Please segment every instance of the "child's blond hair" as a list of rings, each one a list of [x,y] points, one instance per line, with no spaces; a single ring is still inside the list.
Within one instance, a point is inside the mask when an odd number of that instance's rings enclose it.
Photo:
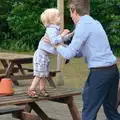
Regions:
[[[44,26],[46,27],[51,24],[57,24],[58,21],[55,19],[55,15],[59,14],[59,10],[55,8],[51,8],[47,9],[41,14],[40,19]]]

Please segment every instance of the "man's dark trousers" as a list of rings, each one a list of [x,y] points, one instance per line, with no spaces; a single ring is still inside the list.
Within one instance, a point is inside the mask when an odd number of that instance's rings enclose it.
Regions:
[[[97,112],[98,112],[101,105],[103,105],[104,111],[106,116],[108,120],[120,120],[120,115],[117,110],[116,106],[118,89],[119,78],[119,74],[118,69],[116,65],[112,66],[114,67],[103,68],[95,69],[90,69],[90,72],[84,88],[83,95],[83,107],[82,116],[82,120],[96,120]]]

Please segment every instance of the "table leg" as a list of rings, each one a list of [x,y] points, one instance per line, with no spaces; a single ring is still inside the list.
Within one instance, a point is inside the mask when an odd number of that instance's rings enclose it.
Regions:
[[[31,102],[33,103],[28,103],[29,105],[37,114],[42,120],[50,120],[50,119],[43,111],[35,102]]]
[[[1,62],[5,69],[8,67],[8,62],[7,64],[6,60],[1,60]]]
[[[54,88],[56,88],[56,86],[52,79],[52,77],[48,77],[48,81],[51,87],[52,86]]]
[[[25,112],[29,112],[29,114],[32,110],[32,108],[27,104],[26,103],[24,110]]]
[[[67,104],[73,119],[74,120],[81,120],[79,111],[78,110],[75,104],[75,102],[73,96],[72,96],[70,97],[69,98]]]
[[[81,120],[79,111],[78,110],[75,103],[73,96],[68,96],[70,97],[59,98],[61,99],[55,99],[51,101],[54,101],[67,104],[70,112],[72,116],[73,120]]]
[[[14,63],[11,61],[10,60],[7,70],[6,68],[5,77],[6,77],[10,78],[11,75],[13,75],[12,70],[14,66]],[[15,85],[19,85],[19,84],[17,80],[12,80]]]
[[[25,73],[22,67],[22,65],[18,64],[17,63],[18,68],[19,68],[21,73],[24,75],[25,75]]]

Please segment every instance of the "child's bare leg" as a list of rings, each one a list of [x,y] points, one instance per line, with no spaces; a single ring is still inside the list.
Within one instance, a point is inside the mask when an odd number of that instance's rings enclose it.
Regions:
[[[35,90],[37,85],[39,84],[40,80],[40,78],[36,76],[35,76],[30,87],[30,90]]]
[[[46,82],[47,78],[41,78],[40,83],[40,95],[46,97],[48,97],[49,96],[48,91],[47,93],[45,86],[46,88]]]
[[[28,95],[31,97],[38,97],[37,93],[36,92],[36,88],[39,83],[40,79],[40,78],[35,76],[29,89],[28,90]]]
[[[40,90],[45,89],[46,82],[46,78],[41,78],[40,81]]]

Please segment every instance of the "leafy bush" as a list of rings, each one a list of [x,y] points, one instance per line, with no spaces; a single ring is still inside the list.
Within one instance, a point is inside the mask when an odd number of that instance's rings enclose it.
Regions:
[[[110,41],[110,43],[112,47],[112,48],[116,54],[120,54],[120,49],[119,51],[120,45],[120,0],[91,0],[91,12],[92,16],[93,16],[101,22],[106,31]]]
[[[46,7],[47,8],[55,6],[55,3],[57,2],[51,2],[51,0],[43,0],[45,1],[39,0],[25,0],[21,2],[16,2],[13,4],[13,8],[7,20],[8,20],[9,25],[11,28],[14,34],[14,38],[10,43],[9,47],[13,50],[13,49],[18,50],[27,51],[34,50],[34,49],[37,45],[38,42],[44,33],[44,28],[42,24],[40,22],[40,15]]]
[[[40,22],[39,17],[45,8],[56,7],[57,1],[58,0],[18,0],[0,0],[0,11],[2,12],[0,15],[0,37],[1,45],[0,45],[2,48],[23,51],[28,51],[36,49],[38,42],[44,33],[44,28]],[[115,53],[120,53],[119,47],[120,49],[120,0],[91,0],[91,14],[92,16],[100,21],[105,29],[108,35],[110,42],[111,46]],[[71,20],[69,11],[67,7],[67,0],[65,0],[65,13],[64,11],[65,17],[65,28],[67,28],[71,30],[73,30],[74,26],[72,20]]]
[[[8,24],[7,19],[8,15],[10,12],[12,8],[12,4],[16,1],[14,0],[0,0],[0,40],[1,44],[10,37],[11,33],[11,30]]]

